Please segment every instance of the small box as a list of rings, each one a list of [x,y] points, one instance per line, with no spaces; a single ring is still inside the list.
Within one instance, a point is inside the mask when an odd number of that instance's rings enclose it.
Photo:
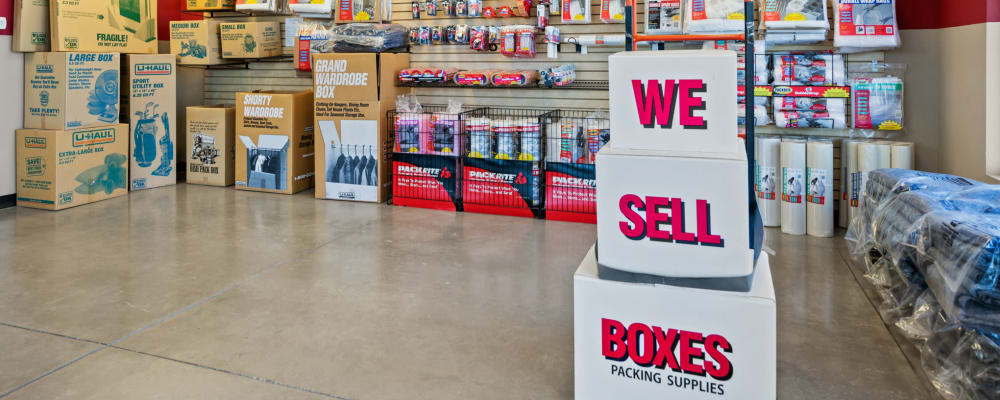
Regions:
[[[178,56],[178,63],[182,65],[215,65],[228,63],[222,57],[222,50],[220,38],[220,27],[221,21],[208,19],[199,21],[189,20],[170,22],[170,52]]]
[[[176,57],[171,54],[135,54],[127,56],[127,76],[125,90],[128,96],[129,106],[127,115],[131,130],[130,173],[130,190],[136,190],[167,186],[176,184],[177,176],[176,166],[177,120],[177,80]]]
[[[237,93],[236,98],[236,181],[236,189],[292,194],[314,187],[314,152],[313,91],[301,92],[285,92],[273,91],[246,93]]]
[[[712,282],[700,282],[702,288],[620,282],[598,279],[596,256],[592,249],[574,275],[574,366],[576,399],[689,399],[704,400],[721,399],[775,400],[776,393],[776,300],[767,254],[759,259],[748,293],[710,289]]]
[[[13,41],[12,50],[18,52],[46,52],[50,50],[49,0],[14,0],[13,31]]]
[[[50,0],[51,46],[53,51],[111,52],[128,53],[149,53],[154,54],[158,52],[157,31],[157,0]]]
[[[220,25],[222,58],[248,58],[252,59],[274,57],[282,55],[282,38],[279,21],[243,21],[239,22],[225,22]]]
[[[235,142],[235,108],[221,105],[212,106],[193,106],[187,108],[187,148],[192,150],[188,160],[187,183],[226,187],[234,184]]]
[[[17,202],[19,206],[52,210],[64,209],[128,194],[128,126],[123,124],[91,128],[84,128],[70,131],[25,129],[16,131],[17,193]]]
[[[188,11],[210,11],[231,10],[235,10],[235,0],[186,0],[186,6]]]
[[[113,124],[119,122],[120,90],[120,59],[118,53],[55,53],[43,52],[25,54],[25,63],[24,124],[26,128],[64,130]]]

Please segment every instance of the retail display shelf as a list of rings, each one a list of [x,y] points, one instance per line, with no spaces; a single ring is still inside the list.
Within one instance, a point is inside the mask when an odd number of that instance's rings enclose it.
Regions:
[[[397,82],[397,87],[426,88],[448,88],[471,89],[524,89],[547,90],[551,89],[556,90],[567,90],[571,89],[582,90],[608,90],[609,84],[607,80],[578,80],[566,86],[548,87],[536,85],[518,86],[481,86],[459,85],[453,82],[435,83],[413,82]]]

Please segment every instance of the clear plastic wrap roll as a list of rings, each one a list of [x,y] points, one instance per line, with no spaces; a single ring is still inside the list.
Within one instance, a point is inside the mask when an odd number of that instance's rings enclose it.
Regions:
[[[833,156],[833,142],[826,140],[810,140],[807,145],[806,164],[807,162],[806,183],[809,187],[806,200],[807,204],[807,232],[810,236],[821,237],[833,237],[835,230],[834,211],[833,204],[835,198],[833,192],[834,163]]]
[[[793,235],[805,235],[807,231],[805,196],[808,186],[805,180],[806,158],[806,141],[801,139],[783,139],[780,148],[782,187],[781,220],[782,232]]]
[[[891,151],[891,168],[904,169],[912,170],[914,167],[914,144],[910,142],[900,142],[898,143],[893,143]]]
[[[848,178],[846,190],[848,205],[847,211],[848,213],[848,218],[847,222],[848,226],[856,219],[859,211],[861,193],[860,180],[861,180],[858,163],[858,155],[859,145],[865,141],[853,140],[843,140],[842,157],[847,157],[847,166]]]
[[[781,201],[779,192],[781,179],[780,175],[781,161],[780,153],[781,147],[781,138],[763,136],[757,138],[756,150],[757,154],[757,162],[755,174],[756,178],[756,191],[764,225],[768,227],[781,227]]]
[[[839,144],[840,148],[840,192],[839,199],[838,220],[840,228],[847,228],[848,222],[848,183],[850,179],[848,158],[846,152],[847,144],[848,140],[841,140]]]

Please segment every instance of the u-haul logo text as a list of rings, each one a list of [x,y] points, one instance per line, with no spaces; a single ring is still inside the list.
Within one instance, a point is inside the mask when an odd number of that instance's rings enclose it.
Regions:
[[[136,64],[134,72],[137,75],[170,75],[172,72],[172,65],[168,63],[152,63],[148,64]]]
[[[47,139],[43,137],[25,137],[24,142],[24,146],[27,148],[43,149],[47,148]]]
[[[672,129],[676,120],[683,129],[695,129],[704,130],[708,128],[708,121],[700,116],[696,116],[694,112],[705,110],[704,98],[696,96],[697,93],[707,93],[707,84],[701,79],[688,79],[674,80],[668,79],[663,81],[657,80],[649,80],[645,82],[638,80],[632,80],[632,86],[635,98],[637,114],[640,124],[647,128],[654,128],[658,126],[667,129]]]
[[[721,236],[712,234],[710,225],[711,219],[709,201],[700,199],[696,200],[697,216],[696,233],[687,232],[685,221],[685,202],[680,198],[649,196],[644,198],[634,194],[625,194],[619,200],[620,211],[626,220],[619,222],[620,231],[628,238],[636,241],[646,239],[657,242],[668,242],[672,243],[724,247],[725,241]]]
[[[98,130],[94,130],[74,132],[72,146],[75,147],[90,146],[94,145],[111,143],[115,142],[116,129],[100,129]]]

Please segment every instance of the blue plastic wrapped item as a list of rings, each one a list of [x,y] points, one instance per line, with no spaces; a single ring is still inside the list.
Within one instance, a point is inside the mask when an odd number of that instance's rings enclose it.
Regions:
[[[393,24],[361,23],[350,23],[334,27],[334,52],[348,53],[369,52],[384,52],[407,47],[409,39],[409,32],[404,26]]]

